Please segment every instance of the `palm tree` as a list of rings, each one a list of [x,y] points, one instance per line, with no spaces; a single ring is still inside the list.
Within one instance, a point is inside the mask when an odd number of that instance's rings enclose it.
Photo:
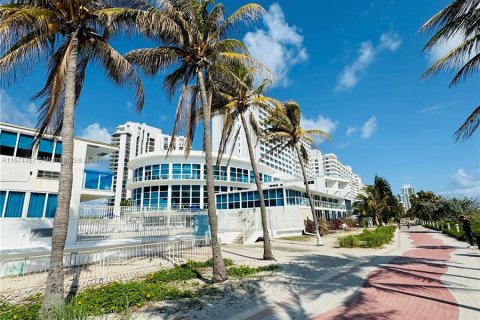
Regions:
[[[385,179],[376,175],[374,180],[374,184],[364,186],[363,193],[360,193],[357,197],[358,202],[356,207],[364,214],[371,216],[374,220],[376,225],[380,225],[380,220],[387,219],[391,216],[400,214],[396,199],[393,195],[389,182]]]
[[[215,69],[219,72],[229,63],[234,62],[252,65],[260,65],[254,59],[250,57],[245,46],[241,41],[227,38],[228,31],[241,21],[247,22],[257,19],[264,11],[261,6],[254,4],[247,4],[236,11],[228,18],[224,18],[224,5],[216,4],[211,0],[163,0],[160,9],[172,22],[176,26],[176,30],[167,37],[163,37],[159,47],[134,50],[126,55],[127,59],[148,74],[155,75],[161,70],[175,70],[164,78],[164,86],[171,98],[179,88],[182,92],[177,111],[177,119],[181,118],[186,112],[184,108],[189,107],[189,115],[195,114],[199,99],[203,108],[203,146],[204,150],[207,176],[206,180],[208,197],[208,214],[212,240],[213,270],[213,282],[221,282],[228,279],[223,261],[219,242],[215,201],[210,123],[211,119],[210,104],[213,90],[211,74]],[[190,151],[194,130],[192,126],[187,133],[186,152]],[[175,134],[176,128],[171,134]],[[209,10],[211,3],[213,7]]]
[[[455,0],[431,18],[421,27],[421,31],[426,32],[436,32],[424,47],[423,51],[429,51],[432,47],[446,42],[455,37],[460,38],[460,43],[437,61],[423,74],[422,78],[429,78],[433,75],[441,71],[448,71],[457,69],[455,75],[450,84],[450,87],[457,85],[460,81],[464,80],[471,76],[477,71],[480,66],[480,17],[479,0]],[[477,106],[455,133],[454,136],[456,141],[465,140],[472,136],[480,124],[480,106]]]
[[[49,69],[46,84],[34,97],[44,99],[39,111],[38,132],[36,142],[47,130],[56,135],[61,134],[63,147],[58,195],[58,203],[53,227],[51,257],[45,292],[43,311],[50,312],[52,307],[64,304],[64,279],[63,256],[69,218],[69,212],[72,189],[72,181],[74,117],[74,109],[82,87],[88,62],[95,61],[105,69],[109,78],[118,84],[125,84],[133,87],[136,91],[136,106],[139,111],[143,108],[144,93],[141,81],[132,67],[123,57],[107,43],[109,36],[122,28],[135,25],[142,22],[148,12],[141,10],[142,4],[130,0],[128,7],[123,5],[125,1],[81,0],[12,0],[10,4],[0,5],[0,81],[9,84],[15,82],[20,76],[24,75],[43,58],[47,60]],[[114,7],[117,3],[122,7]]]
[[[261,84],[253,88],[256,68],[247,68],[242,65],[232,65],[231,70],[231,76],[227,72],[227,77],[218,83],[216,92],[214,93],[212,103],[212,116],[219,115],[223,120],[223,127],[219,153],[221,156],[230,142],[236,140],[242,128],[245,135],[248,148],[250,161],[254,175],[254,178],[259,196],[263,233],[264,247],[263,260],[274,260],[267,223],[267,217],[262,185],[255,158],[252,133],[257,137],[261,135],[260,127],[255,117],[251,111],[256,108],[260,108],[267,110],[279,102],[263,95],[271,83],[270,79],[264,79]],[[241,126],[237,125],[240,119]],[[233,153],[234,148],[231,148],[231,153]],[[221,74],[218,78],[222,78]]]
[[[317,241],[317,245],[322,245],[322,241],[319,232],[318,219],[315,212],[315,204],[309,187],[307,174],[305,168],[305,161],[308,161],[308,153],[303,143],[315,144],[313,137],[318,136],[331,140],[331,136],[327,133],[321,130],[315,129],[306,130],[301,127],[301,110],[298,104],[294,101],[288,101],[275,107],[265,121],[267,127],[266,132],[266,138],[278,143],[276,147],[272,148],[269,152],[275,152],[276,148],[282,150],[288,147],[292,148],[297,154],[303,176],[306,193],[308,197],[316,232]]]

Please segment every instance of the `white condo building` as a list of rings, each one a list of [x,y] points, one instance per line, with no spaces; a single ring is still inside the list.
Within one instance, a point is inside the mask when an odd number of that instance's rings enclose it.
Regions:
[[[359,193],[361,193],[363,186],[360,176],[354,173],[351,166],[345,165],[340,162],[335,154],[329,153],[322,156],[323,164],[323,168],[324,172],[327,177],[337,177],[349,182],[350,193],[348,197],[349,199],[354,200]]]
[[[110,156],[110,170],[115,173],[118,178],[114,186],[115,196],[109,199],[109,205],[119,207],[122,200],[131,199],[131,191],[126,188],[126,184],[128,180],[132,179],[133,172],[128,167],[128,162],[135,157],[145,153],[157,151],[166,151],[171,141],[171,136],[162,133],[161,129],[149,126],[144,123],[128,122],[118,126],[116,130],[111,136],[111,144],[116,145],[119,149]],[[173,146],[173,150],[184,151],[185,141],[185,137],[181,136],[176,136]]]
[[[406,210],[409,210],[411,207],[410,197],[415,194],[415,188],[409,184],[404,184],[406,185],[402,185],[401,190],[400,199],[401,197],[401,202]]]
[[[61,138],[49,136],[42,138],[37,146],[32,149],[32,145],[36,131],[30,128],[23,127],[4,123],[0,123],[0,161],[1,165],[0,174],[0,250],[12,250],[18,252],[22,248],[42,247],[50,247],[53,222],[56,209],[62,146]],[[82,203],[113,196],[114,174],[108,171],[93,170],[96,160],[119,149],[111,145],[80,138],[74,138],[74,144],[72,197],[70,207],[70,217],[66,246],[70,247],[75,245],[79,217]]]
[[[189,157],[185,158],[184,151],[185,137],[176,138],[174,150],[167,155],[167,149],[172,137],[163,133],[160,129],[133,122],[128,122],[119,126],[112,136],[112,145],[75,137],[75,155],[73,189],[68,233],[66,246],[67,250],[86,250],[92,246],[103,246],[115,243],[136,243],[144,241],[144,237],[163,237],[192,236],[191,228],[195,225],[196,230],[193,236],[208,236],[208,225],[205,220],[194,224],[182,221],[180,230],[163,224],[175,222],[169,218],[171,214],[204,216],[207,205],[204,152],[192,150]],[[2,123],[0,129],[1,158],[2,162],[0,203],[1,213],[1,252],[22,248],[26,250],[48,250],[51,239],[52,224],[55,211],[60,167],[61,143],[60,138],[44,137],[38,147],[30,148],[36,130]],[[223,243],[228,243],[240,236],[244,242],[252,242],[262,235],[258,192],[255,185],[247,149],[242,135],[235,143],[235,151],[230,161],[224,156],[218,166],[214,165],[216,205],[219,222],[219,233]],[[305,220],[312,219],[308,199],[295,156],[289,149],[265,159],[258,164],[269,218],[269,227],[273,237],[283,234],[298,234],[305,229]],[[319,150],[310,150],[309,183],[315,203],[317,218],[334,219],[348,216],[351,208],[349,181],[343,178],[326,174],[322,170],[321,162],[322,156]],[[111,154],[110,171],[100,171],[87,164],[91,159],[97,159]],[[268,143],[259,143],[256,148],[259,157],[270,147]],[[109,198],[115,200],[108,205],[99,205],[88,201]],[[131,199],[130,206],[120,206],[121,199]],[[219,137],[213,129],[214,140]],[[218,160],[214,153],[214,164]]]

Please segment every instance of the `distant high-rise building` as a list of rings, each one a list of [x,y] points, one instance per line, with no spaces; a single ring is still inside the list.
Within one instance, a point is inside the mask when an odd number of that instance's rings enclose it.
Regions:
[[[121,200],[131,199],[131,191],[126,188],[127,181],[132,178],[133,171],[128,169],[127,165],[130,159],[141,154],[150,152],[167,150],[171,140],[171,136],[162,133],[161,129],[149,126],[144,123],[128,122],[118,126],[115,132],[111,136],[111,143],[120,149],[110,156],[110,170],[116,174],[117,179],[114,185],[115,197],[109,199],[108,204],[116,207],[120,206]],[[183,150],[185,146],[186,138],[182,136],[176,136],[174,143],[173,150]]]
[[[322,156],[323,165],[323,171],[326,176],[337,177],[344,179],[349,181],[350,189],[351,192],[350,197],[353,201],[362,190],[363,184],[359,175],[353,173],[351,166],[345,165],[340,162],[335,154],[329,153]]]
[[[415,188],[412,186],[408,184],[404,184],[406,185],[402,185],[401,189],[401,193],[400,198],[401,196],[401,201],[405,209],[405,210],[409,210],[411,207],[410,197],[415,194]]]

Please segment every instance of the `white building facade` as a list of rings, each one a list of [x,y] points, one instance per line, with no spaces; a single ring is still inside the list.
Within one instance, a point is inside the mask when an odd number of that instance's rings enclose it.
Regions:
[[[4,123],[0,123],[0,244],[0,251],[4,250],[40,247],[44,248],[51,245],[51,236],[54,216],[56,211],[62,144],[61,139],[50,136],[43,137],[37,146],[32,147],[36,131],[30,128],[23,127]],[[75,245],[76,239],[76,234],[81,203],[113,196],[114,173],[87,168],[94,165],[98,158],[118,150],[111,145],[79,138],[74,139],[73,177],[72,195],[70,207],[70,218],[66,246]]]
[[[335,154],[330,153],[322,156],[323,164],[323,170],[326,176],[332,178],[339,178],[343,182],[348,184],[349,191],[348,199],[354,200],[357,196],[361,192],[363,188],[363,184],[359,175],[353,173],[351,166],[345,165],[340,162]]]
[[[406,210],[409,210],[411,207],[410,197],[415,194],[415,188],[409,184],[404,184],[406,185],[402,185],[401,190],[400,199],[401,197],[401,202]]]
[[[118,126],[115,132],[111,136],[111,143],[118,147],[118,151],[114,152],[111,156],[110,161],[110,169],[118,177],[114,186],[115,196],[109,199],[109,205],[119,207],[122,200],[131,199],[131,191],[126,188],[126,182],[132,178],[133,173],[128,167],[128,162],[136,156],[147,153],[157,151],[166,151],[171,143],[171,136],[162,133],[161,129],[149,126],[144,123],[128,122]],[[181,136],[177,136],[173,144],[173,150],[184,151],[185,143],[185,137]]]

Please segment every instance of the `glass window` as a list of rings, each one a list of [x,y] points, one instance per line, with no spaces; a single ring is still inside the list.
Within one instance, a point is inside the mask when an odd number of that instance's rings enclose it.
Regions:
[[[45,218],[54,218],[56,212],[57,204],[57,195],[55,194],[49,194],[48,196],[46,210],[45,214]]]
[[[52,156],[54,148],[54,141],[51,139],[41,139],[39,144],[39,148],[38,152],[37,159],[46,161],[50,161],[52,158]]]
[[[169,179],[169,164],[162,164],[161,167],[161,173],[162,179]]]
[[[0,217],[4,216],[3,215],[3,210],[6,198],[6,191],[0,191]]]
[[[144,179],[147,180],[151,180],[152,176],[152,167],[150,166],[145,166],[145,175]]]
[[[14,153],[17,140],[17,133],[6,131],[2,131],[0,134],[0,154],[3,155],[10,156],[14,156]]]
[[[19,140],[17,148],[16,155],[18,157],[27,158],[31,158],[32,154],[32,150],[34,137],[28,135],[20,134]]]
[[[102,190],[110,190],[112,189],[113,179],[113,175],[105,174],[101,174],[100,177],[100,182],[99,189]]]
[[[57,140],[54,154],[54,161],[59,162],[61,158],[62,152],[62,142]]]
[[[30,193],[30,198],[27,215],[28,218],[42,218],[43,216],[44,206],[45,204],[46,194],[42,193]]]
[[[191,164],[183,164],[182,167],[182,179],[190,179],[192,178],[191,169]]]
[[[22,213],[25,195],[25,193],[23,192],[17,192],[9,191],[8,196],[7,203],[5,212],[4,217],[13,218],[18,218],[22,217]]]
[[[173,164],[172,177],[172,179],[181,179],[181,164]]]
[[[151,178],[152,180],[156,180],[160,179],[160,166],[158,165],[153,165],[152,168],[152,176]]]
[[[95,172],[93,172],[85,171],[85,175],[84,188],[87,189],[98,189],[99,178],[99,174]]]

